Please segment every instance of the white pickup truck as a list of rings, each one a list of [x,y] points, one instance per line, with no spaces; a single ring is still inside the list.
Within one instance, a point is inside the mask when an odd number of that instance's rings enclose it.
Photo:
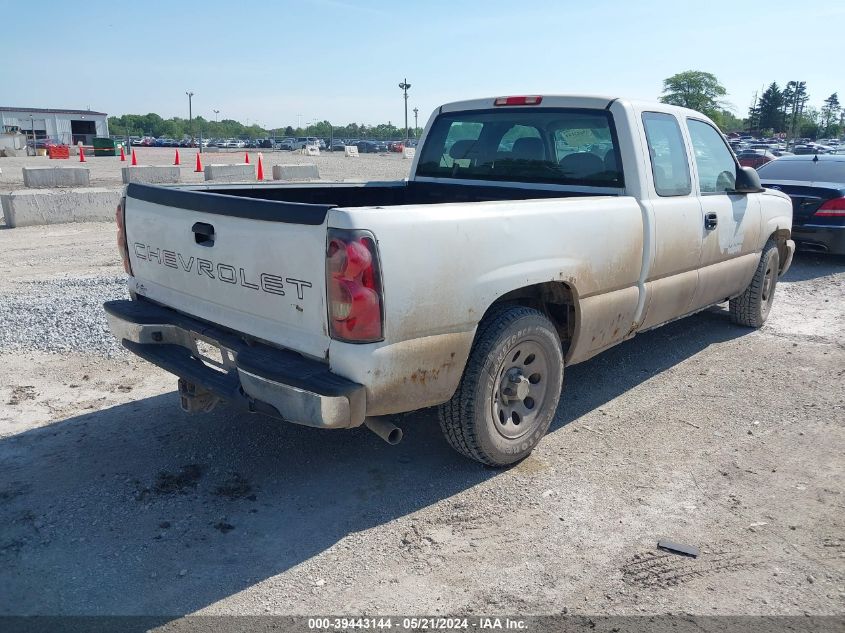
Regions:
[[[118,238],[132,299],[104,304],[113,333],[129,350],[178,376],[182,405],[188,411],[206,411],[220,401],[292,422],[324,428],[367,426],[392,444],[402,438],[390,415],[436,405],[447,442],[464,455],[489,465],[506,465],[526,457],[545,434],[559,404],[565,369],[641,332],[728,300],[733,322],[759,328],[769,313],[777,280],[789,267],[795,246],[790,237],[792,206],[786,194],[762,189],[754,169],[740,167],[717,127],[701,113],[667,105],[593,96],[515,96],[449,103],[437,109],[429,120],[407,181],[321,184],[130,185],[117,212]]]

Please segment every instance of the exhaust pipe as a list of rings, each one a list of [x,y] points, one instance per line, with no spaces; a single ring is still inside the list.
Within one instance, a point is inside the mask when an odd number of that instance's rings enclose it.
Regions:
[[[367,417],[364,422],[367,427],[382,439],[391,445],[396,445],[402,440],[403,436],[402,430],[391,422],[385,417]]]

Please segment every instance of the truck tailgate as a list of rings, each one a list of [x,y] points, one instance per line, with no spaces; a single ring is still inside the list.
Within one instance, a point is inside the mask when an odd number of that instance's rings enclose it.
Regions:
[[[326,326],[325,287],[325,250],[326,246],[325,209],[316,205],[307,221],[286,219],[282,202],[246,200],[195,191],[167,191],[162,188],[130,186],[127,192],[125,220],[132,275],[128,286],[138,294],[184,313],[317,358],[325,358],[329,343]],[[297,205],[296,214],[307,214],[309,205]],[[248,207],[252,212],[237,212]]]

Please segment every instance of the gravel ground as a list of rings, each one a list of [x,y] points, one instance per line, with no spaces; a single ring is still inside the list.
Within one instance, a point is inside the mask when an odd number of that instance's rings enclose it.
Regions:
[[[101,306],[105,301],[128,298],[126,287],[126,275],[114,277],[64,278],[55,280],[22,282],[19,293],[0,294],[0,322],[7,326],[0,328],[0,350],[7,352],[26,350],[35,350],[47,352],[80,352],[101,354],[109,358],[126,351],[111,335]]]
[[[396,153],[380,154],[363,154],[357,158],[347,158],[338,152],[322,152],[320,156],[313,157],[286,151],[262,150],[265,178],[271,178],[273,164],[317,164],[323,180],[396,180],[408,177],[411,161]],[[45,157],[0,157],[0,193],[23,188],[22,167],[74,167],[81,166],[90,169],[90,186],[103,187],[122,186],[121,167],[129,165],[129,161],[121,163],[118,157],[86,157],[85,164],[80,164],[77,157],[66,160],[51,160]],[[172,165],[175,157],[175,148],[135,148],[139,165]],[[204,182],[204,174],[194,172],[197,149],[179,148],[182,182],[189,183]],[[243,162],[245,150],[228,150],[215,153],[202,153],[203,166],[210,164],[231,164]],[[251,164],[257,164],[258,150],[248,150]]]
[[[550,433],[531,457],[507,471],[490,470],[460,457],[446,446],[431,410],[399,417],[407,438],[391,448],[365,430],[324,432],[221,409],[195,418],[179,412],[173,377],[97,340],[102,328],[99,300],[121,294],[113,226],[92,224],[0,230],[0,299],[3,318],[0,363],[0,614],[266,614],[363,613],[784,614],[845,615],[845,554],[842,469],[845,450],[845,258],[799,257],[779,287],[770,321],[759,332],[731,326],[725,308],[716,308],[644,334],[567,371],[565,395]],[[661,536],[702,547],[701,557],[690,559],[655,550]],[[80,339],[58,349],[60,328]],[[45,315],[43,321],[24,314],[34,309]]]

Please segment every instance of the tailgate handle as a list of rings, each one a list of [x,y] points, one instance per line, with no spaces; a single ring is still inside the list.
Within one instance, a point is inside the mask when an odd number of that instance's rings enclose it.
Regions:
[[[195,236],[195,242],[200,245],[207,246],[213,246],[215,239],[215,230],[212,224],[198,222],[193,225],[192,230]]]

